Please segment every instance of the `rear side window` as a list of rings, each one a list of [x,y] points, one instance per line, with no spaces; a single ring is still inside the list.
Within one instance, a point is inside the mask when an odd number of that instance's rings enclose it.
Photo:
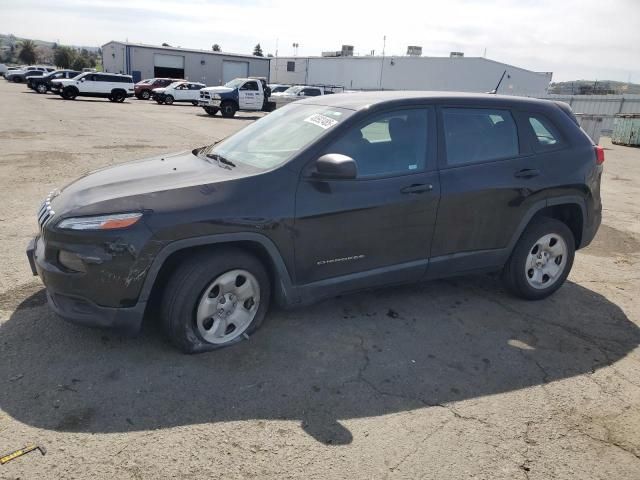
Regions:
[[[542,150],[557,147],[561,142],[561,136],[557,128],[553,124],[553,123],[543,116],[535,115],[529,115],[528,122],[533,131],[535,142],[534,148],[537,150]]]
[[[518,134],[515,122],[509,110],[460,108],[444,108],[442,111],[446,150],[447,165],[458,165],[483,162],[508,158],[517,156],[519,152]]]
[[[302,94],[306,96],[317,96],[321,95],[321,93],[319,89],[311,88],[305,88],[307,89],[303,89]]]

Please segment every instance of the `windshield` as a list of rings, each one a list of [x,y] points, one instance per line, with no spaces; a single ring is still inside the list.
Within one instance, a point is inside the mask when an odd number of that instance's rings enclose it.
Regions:
[[[354,111],[339,108],[316,105],[298,104],[294,103],[278,109],[243,129],[239,132],[220,143],[202,150],[203,154],[215,154],[235,164],[243,163],[262,169],[270,169],[282,164],[289,160],[297,153],[342,122],[351,115]]]
[[[228,82],[224,85],[226,87],[235,89],[245,82],[245,79],[235,79]]]
[[[174,82],[170,84],[165,88],[167,89],[172,89],[185,82],[183,82],[177,81],[179,82]]]
[[[297,93],[301,91],[304,87],[302,86],[294,86],[289,88],[284,91],[285,94],[297,95]]]
[[[138,85],[143,85],[152,83],[153,79],[145,79],[139,82],[138,81]]]

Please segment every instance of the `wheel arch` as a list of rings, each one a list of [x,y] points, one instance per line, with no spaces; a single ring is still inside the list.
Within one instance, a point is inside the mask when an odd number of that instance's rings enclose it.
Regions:
[[[272,283],[272,291],[276,303],[281,306],[287,306],[298,302],[298,297],[292,284],[291,278],[281,255],[277,248],[270,239],[262,235],[253,233],[243,234],[226,234],[188,239],[172,242],[166,246],[157,254],[148,271],[139,297],[138,302],[146,302],[152,305],[158,303],[152,300],[159,298],[168,279],[181,260],[195,253],[218,248],[231,247],[246,251],[260,260],[266,268]]]
[[[509,245],[508,252],[512,251],[528,225],[537,218],[544,217],[554,218],[566,224],[572,232],[574,236],[576,250],[580,248],[586,223],[586,210],[585,200],[581,197],[572,195],[552,198],[535,203],[529,210],[521,222]]]

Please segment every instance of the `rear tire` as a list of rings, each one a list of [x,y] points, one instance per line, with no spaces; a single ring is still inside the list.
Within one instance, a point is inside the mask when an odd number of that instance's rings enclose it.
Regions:
[[[532,221],[527,227],[516,245],[503,271],[503,280],[508,290],[518,297],[530,300],[539,300],[547,297],[552,294],[562,286],[570,272],[574,260],[575,250],[575,240],[573,234],[566,224],[556,219],[542,217]]]
[[[144,100],[149,100],[150,96],[150,92],[148,90],[144,90],[140,95],[139,99],[140,98]]]
[[[226,101],[221,104],[220,110],[221,114],[224,118],[233,118],[236,112],[236,108],[234,103],[230,101]]]
[[[214,252],[199,252],[183,261],[177,268],[166,285],[161,303],[161,317],[164,330],[173,344],[186,353],[196,353],[225,347],[241,341],[256,331],[263,323],[269,304],[271,287],[267,271],[259,260],[253,256],[235,248],[222,248]]]
[[[119,90],[111,91],[111,95],[107,98],[112,102],[122,103],[125,99],[126,97],[126,93],[123,93],[125,92]]]

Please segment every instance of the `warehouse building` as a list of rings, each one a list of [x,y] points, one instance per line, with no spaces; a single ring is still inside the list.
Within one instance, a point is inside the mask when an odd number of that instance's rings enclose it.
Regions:
[[[147,78],[161,77],[182,78],[195,82],[200,82],[210,86],[220,85],[239,77],[260,77],[269,78],[269,59],[257,56],[170,47],[155,46],[115,41],[111,41],[102,46],[102,62],[104,71],[112,73],[122,73],[132,75],[135,82]]]
[[[528,96],[545,96],[553,74],[549,72],[539,73],[480,57],[465,57],[461,52],[454,52],[448,57],[424,57],[413,54],[405,56],[358,56],[342,55],[340,50],[336,52],[325,52],[321,57],[280,57],[271,59],[270,78],[271,83],[322,85],[336,85],[355,90],[424,90],[478,92],[492,92],[500,82],[497,93]],[[410,47],[409,52],[421,52],[420,47]]]

